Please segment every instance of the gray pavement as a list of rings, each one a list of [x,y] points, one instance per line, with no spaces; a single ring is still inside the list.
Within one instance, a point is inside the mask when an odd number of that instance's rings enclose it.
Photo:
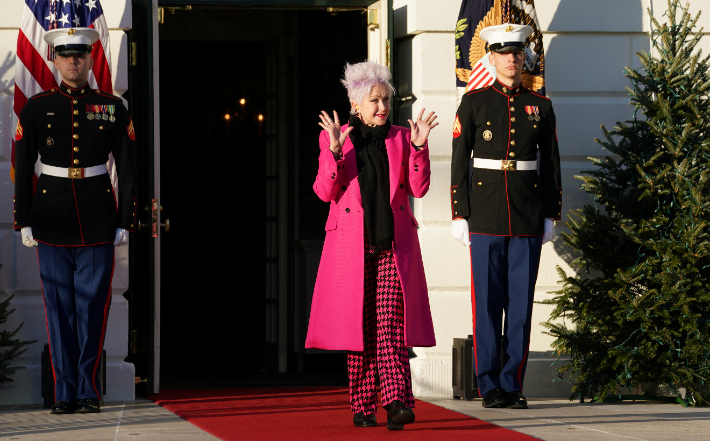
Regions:
[[[645,441],[690,440],[710,440],[710,409],[706,407],[696,408],[684,408],[677,404],[649,402],[634,402],[582,404],[565,400],[530,399],[528,410],[498,409],[483,409],[480,400],[470,401],[436,398],[422,398],[427,402],[547,441],[568,441],[575,438],[590,441],[641,440]],[[53,441],[119,440],[182,441],[208,441],[217,439],[147,399],[123,403],[107,403],[100,414],[50,415],[48,411],[39,407],[19,406],[0,407],[0,438],[12,440]]]
[[[95,414],[50,415],[49,410],[39,407],[18,406],[0,408],[0,438],[12,440],[53,441],[71,440],[76,441],[120,441],[139,441],[143,440],[158,441],[211,441],[219,439],[201,430],[167,410],[148,400],[138,400],[124,403],[108,403],[102,407],[102,413]]]
[[[469,401],[434,398],[423,398],[427,402],[547,441],[567,441],[575,439],[582,439],[586,441],[616,441],[635,440],[652,441],[689,440],[710,440],[710,411],[709,407],[685,408],[678,404],[645,401],[610,403],[589,403],[583,404],[567,400],[528,399],[529,409],[524,410],[504,409],[484,409],[480,400]]]

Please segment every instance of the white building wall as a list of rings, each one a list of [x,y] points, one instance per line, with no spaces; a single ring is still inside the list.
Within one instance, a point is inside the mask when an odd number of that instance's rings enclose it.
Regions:
[[[430,135],[432,180],[430,190],[426,197],[414,200],[414,212],[420,224],[419,232],[437,341],[437,346],[430,348],[415,348],[418,357],[411,360],[415,396],[451,396],[451,358],[453,338],[463,338],[472,333],[469,252],[450,236],[451,218],[449,196],[452,129],[456,111],[454,29],[461,4],[461,0],[394,0],[395,38],[399,53],[400,97],[414,96],[402,106],[399,124],[406,125],[406,119],[424,109],[436,111],[440,125]],[[546,89],[555,109],[563,175],[563,220],[567,212],[592,201],[580,188],[581,182],[573,177],[592,168],[587,156],[603,156],[605,152],[593,139],[601,136],[600,123],[611,129],[617,121],[631,120],[633,112],[626,89],[629,83],[623,73],[625,66],[640,67],[636,51],[648,51],[650,47],[650,18],[646,9],[650,7],[659,20],[667,7],[666,1],[656,0],[546,0],[536,2],[536,10],[543,33],[546,61]],[[552,308],[535,304],[525,391],[527,396],[568,397],[572,386],[563,382],[552,382],[555,374],[550,354],[552,339],[539,324],[548,320]],[[550,292],[559,289],[558,266],[572,275],[570,250],[558,235],[554,241],[544,245],[535,296],[536,301],[551,298]],[[704,14],[697,26],[710,30],[710,14]],[[708,0],[689,0],[693,14]],[[710,37],[701,43],[706,55],[710,47]],[[565,227],[558,222],[557,233]]]
[[[12,363],[27,368],[19,371],[13,376],[14,382],[0,385],[0,405],[35,404],[42,402],[41,391],[40,360],[42,349],[47,340],[47,332],[36,251],[22,245],[20,234],[13,231],[13,203],[14,185],[10,179],[12,139],[14,134],[13,113],[14,78],[17,38],[24,5],[23,0],[3,1],[3,9],[0,15],[0,265],[0,300],[4,300],[10,295],[15,295],[10,305],[16,309],[3,328],[14,329],[24,321],[24,326],[16,337],[22,340],[37,340],[22,357]],[[134,400],[134,365],[122,361],[127,357],[128,345],[128,307],[126,299],[122,295],[128,287],[128,246],[116,248],[116,261],[113,281],[112,302],[106,334],[105,349],[107,353],[107,388],[106,401]],[[128,65],[127,38],[125,31],[131,28],[131,0],[111,0],[102,2],[107,23],[110,30],[112,73],[115,95],[122,95],[128,88],[127,69]]]

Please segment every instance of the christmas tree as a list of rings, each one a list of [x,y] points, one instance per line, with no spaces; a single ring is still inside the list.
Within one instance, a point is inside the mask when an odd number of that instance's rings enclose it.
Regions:
[[[1,329],[0,332],[0,383],[13,381],[11,377],[17,370],[25,368],[20,366],[10,366],[11,360],[15,359],[27,351],[29,344],[36,342],[34,341],[21,341],[15,337],[22,327],[22,323],[13,331]],[[13,313],[16,309],[10,309],[10,302],[14,296],[11,296],[0,303],[0,326],[6,323],[9,315]]]
[[[568,214],[570,232],[563,234],[564,242],[579,254],[573,264],[581,270],[579,275],[571,277],[558,268],[564,286],[546,303],[555,306],[550,321],[544,324],[555,339],[553,346],[560,357],[557,375],[572,374],[573,398],[618,396],[639,384],[649,383],[686,388],[686,399],[691,403],[709,403],[710,396],[710,248],[708,228],[710,217],[710,57],[703,57],[697,47],[703,29],[695,29],[700,13],[694,17],[676,0],[669,0],[664,25],[653,19],[652,52],[639,54],[643,68],[624,70],[632,85],[628,89],[634,109],[633,120],[618,123],[614,130],[602,129],[604,138],[595,140],[613,155],[600,159],[590,158],[596,169],[582,172],[583,189],[592,196],[593,203]]]

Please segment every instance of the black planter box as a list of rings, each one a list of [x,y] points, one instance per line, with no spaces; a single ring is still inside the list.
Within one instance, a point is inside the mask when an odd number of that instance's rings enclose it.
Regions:
[[[459,338],[453,339],[452,363],[452,375],[453,399],[459,399],[472,400],[480,397],[477,386],[477,382],[474,370],[473,359],[473,336],[469,335],[467,339]]]

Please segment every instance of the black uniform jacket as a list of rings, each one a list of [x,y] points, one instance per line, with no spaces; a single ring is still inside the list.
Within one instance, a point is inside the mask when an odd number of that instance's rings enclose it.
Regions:
[[[544,234],[544,218],[559,219],[561,215],[561,178],[558,145],[555,128],[555,116],[549,99],[528,90],[521,86],[510,88],[497,81],[490,87],[469,92],[463,97],[455,119],[451,171],[451,203],[453,219],[468,219],[470,233],[511,236]],[[471,157],[496,160],[536,161],[538,150],[540,154],[539,170],[519,171],[510,171],[498,169],[473,168],[469,183],[469,164]]]
[[[34,239],[48,244],[64,246],[85,246],[113,242],[118,228],[133,231],[136,223],[136,185],[135,136],[131,119],[121,100],[115,96],[85,87],[74,89],[62,82],[61,86],[33,96],[22,109],[16,131],[15,164],[14,229],[31,226]],[[40,175],[33,195],[33,176],[38,153],[43,164],[64,168],[82,168],[107,164],[109,153],[113,154],[117,169],[119,193],[115,196],[108,173],[81,179]],[[113,109],[113,119],[109,113]]]

